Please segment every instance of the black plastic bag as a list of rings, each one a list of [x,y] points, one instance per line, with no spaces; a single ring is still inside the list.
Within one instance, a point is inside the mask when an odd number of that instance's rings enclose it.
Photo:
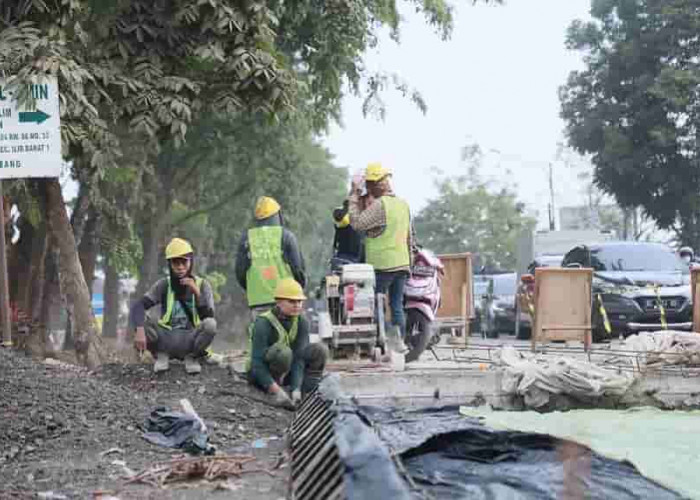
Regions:
[[[143,435],[144,439],[154,444],[166,447],[182,449],[188,453],[195,455],[213,455],[216,449],[208,442],[209,438],[200,421],[193,417],[184,413],[174,411],[166,407],[157,407],[151,414],[146,422],[146,431]]]

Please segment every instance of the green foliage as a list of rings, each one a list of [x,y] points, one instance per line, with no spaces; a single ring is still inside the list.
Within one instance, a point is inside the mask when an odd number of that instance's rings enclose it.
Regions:
[[[222,287],[227,283],[227,277],[223,274],[217,271],[212,272],[204,275],[204,277],[211,285],[213,291],[215,304],[221,302],[221,296],[219,292]]]
[[[3,3],[3,29],[0,33],[0,65],[18,86],[34,77],[49,75],[57,76],[61,90],[62,134],[66,154],[71,157],[85,156],[91,168],[116,165],[120,154],[120,140],[132,133],[151,138],[151,148],[157,148],[159,140],[172,137],[177,144],[184,140],[188,125],[197,113],[226,110],[254,109],[269,112],[289,107],[296,90],[290,73],[277,62],[279,58],[274,45],[274,15],[262,2],[241,3],[227,0],[155,2],[148,0],[121,0],[106,8],[100,2],[75,0],[49,3],[17,1]],[[114,121],[130,132],[115,135],[110,125]]]
[[[571,73],[567,83],[561,90],[562,111],[571,145],[580,152],[591,154],[595,169],[595,183],[612,196],[624,207],[640,207],[663,228],[675,230],[683,243],[698,247],[700,243],[700,175],[697,134],[700,117],[700,62],[697,57],[700,47],[700,14],[696,2],[688,0],[597,0],[592,3],[593,22],[574,22],[569,29],[568,47],[584,53],[586,69]]]
[[[122,237],[118,238],[110,238],[103,235],[101,243],[103,250],[109,257],[109,262],[117,271],[121,275],[138,276],[138,267],[143,255],[141,241],[132,234],[127,238]]]
[[[523,229],[534,228],[535,220],[523,214],[524,206],[517,201],[516,194],[507,186],[495,187],[480,179],[478,172],[480,167],[481,153],[477,146],[469,150],[468,172],[463,175],[435,179],[439,193],[437,197],[429,201],[426,207],[417,214],[414,223],[417,239],[420,244],[438,253],[449,253],[470,252],[476,256],[476,267],[486,266],[512,270],[516,264],[516,253],[517,237]]]
[[[340,120],[340,103],[346,88],[354,94],[363,96],[365,101],[364,112],[383,116],[385,109],[379,93],[392,87],[413,101],[422,111],[426,107],[418,91],[412,89],[392,73],[372,73],[366,69],[363,59],[367,49],[376,46],[381,30],[388,29],[392,38],[398,42],[400,35],[401,17],[399,13],[400,2],[393,0],[333,0],[325,1],[295,0],[289,1],[271,0],[267,3],[279,22],[276,43],[290,67],[294,68],[301,92],[299,97],[316,130],[325,128],[330,120]],[[405,3],[413,6],[439,34],[444,39],[449,38],[453,27],[452,5],[447,0],[409,0]],[[491,3],[502,3],[498,0]]]

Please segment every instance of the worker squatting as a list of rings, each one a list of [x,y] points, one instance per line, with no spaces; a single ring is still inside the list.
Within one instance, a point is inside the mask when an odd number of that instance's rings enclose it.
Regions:
[[[248,345],[245,369],[249,384],[267,394],[274,405],[290,409],[297,407],[304,396],[314,390],[323,376],[328,352],[324,343],[310,343],[309,323],[303,315],[307,277],[301,249],[294,234],[285,226],[280,204],[272,198],[263,196],[256,202],[254,225],[242,235],[236,258],[236,278],[245,292],[252,318],[247,331]],[[217,332],[212,285],[195,273],[195,252],[189,241],[174,237],[164,250],[170,273],[159,280],[132,306],[130,324],[135,331],[134,340],[137,351],[149,350],[155,359],[153,368],[156,373],[168,371],[171,358],[182,359],[187,373],[196,374],[202,370],[200,361],[209,361],[209,347]],[[413,242],[408,204],[394,195],[389,180],[392,173],[378,164],[369,164],[362,179],[353,179],[351,192],[343,206],[334,212],[338,230],[333,248],[350,258],[359,259],[358,238],[344,238],[344,230],[365,231],[364,260],[375,269],[378,292],[388,294],[393,324],[405,335],[405,320],[403,314],[403,289],[410,269],[410,254]],[[147,314],[156,305],[156,314]]]

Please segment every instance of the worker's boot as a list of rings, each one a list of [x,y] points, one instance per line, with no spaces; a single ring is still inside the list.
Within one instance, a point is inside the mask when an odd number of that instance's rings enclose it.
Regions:
[[[154,364],[154,373],[158,373],[166,371],[169,369],[169,354],[165,352],[157,352],[157,358]]]
[[[201,366],[197,359],[190,355],[186,355],[184,359],[185,365],[185,369],[188,374],[199,374],[201,371]]]
[[[204,363],[208,365],[221,365],[224,361],[224,355],[217,353],[213,352],[211,349],[207,349],[207,350],[203,358]]]

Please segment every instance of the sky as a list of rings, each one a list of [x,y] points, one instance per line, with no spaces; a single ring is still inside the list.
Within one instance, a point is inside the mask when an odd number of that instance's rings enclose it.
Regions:
[[[454,30],[450,40],[444,42],[411,8],[401,10],[405,20],[398,45],[385,36],[377,48],[366,55],[367,69],[395,72],[421,93],[429,108],[424,116],[413,103],[396,92],[386,93],[387,114],[384,121],[374,117],[363,118],[360,99],[350,96],[343,100],[343,126],[333,126],[323,141],[335,158],[336,164],[358,171],[371,161],[379,161],[393,170],[395,191],[417,211],[436,195],[431,168],[437,167],[449,175],[466,172],[460,160],[461,150],[467,144],[477,143],[484,153],[483,178],[515,185],[519,197],[538,218],[541,228],[546,225],[549,194],[547,177],[549,162],[553,164],[556,208],[584,203],[583,190],[577,178],[578,171],[556,160],[557,144],[564,141],[563,122],[559,116],[558,87],[565,83],[569,72],[583,67],[581,55],[565,49],[566,29],[574,19],[589,19],[590,0],[506,0],[504,5],[473,5],[467,0],[453,0],[456,6]]]

